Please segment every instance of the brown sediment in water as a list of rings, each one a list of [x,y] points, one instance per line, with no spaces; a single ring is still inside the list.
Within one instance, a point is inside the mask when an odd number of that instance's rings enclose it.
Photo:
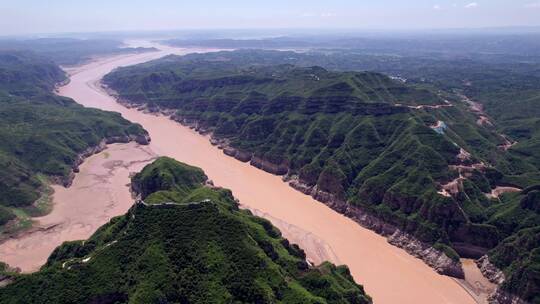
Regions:
[[[497,285],[489,281],[481,272],[474,260],[470,259],[461,259],[463,268],[465,275],[465,279],[456,279],[469,293],[479,304],[488,304],[488,300],[489,295],[496,291]]]
[[[268,219],[281,229],[284,235],[305,249],[309,260],[316,262],[329,258],[332,262],[347,264],[357,282],[363,284],[376,303],[475,303],[474,299],[453,279],[438,274],[420,260],[409,255],[403,250],[389,244],[385,238],[363,227],[312,198],[289,187],[280,177],[272,175],[228,156],[209,142],[209,137],[200,134],[165,117],[142,113],[134,109],[129,109],[119,104],[99,87],[98,80],[114,68],[138,63],[162,56],[167,52],[119,56],[113,60],[92,63],[70,71],[72,78],[69,84],[59,89],[59,94],[73,98],[78,102],[86,106],[119,112],[127,119],[141,124],[149,133],[152,139],[149,148],[156,154],[169,156],[186,163],[201,167],[216,185],[231,189],[243,206]],[[68,204],[75,199],[85,201],[73,205],[72,212],[79,212],[77,206],[94,204],[98,199],[94,194],[90,197],[78,194],[84,189],[72,187],[68,189],[58,189],[55,198],[57,205]],[[119,205],[126,206],[133,204],[128,190],[121,186],[117,195],[109,197]],[[86,188],[96,194],[103,183],[97,183]],[[127,179],[127,172],[120,178],[125,185]],[[88,164],[83,164],[80,169],[83,175]],[[102,210],[105,206],[91,206]],[[87,227],[87,232],[98,227]],[[124,210],[115,210],[119,216]],[[54,246],[46,246],[51,251]],[[16,254],[17,247],[11,253]],[[85,238],[82,233],[78,238]]]
[[[145,165],[157,157],[149,148],[132,142],[125,144],[112,144],[104,151],[89,157],[80,167],[80,172],[76,176],[71,187],[67,188],[57,185],[52,186],[54,190],[53,201],[53,210],[46,216],[34,218],[36,223],[33,228],[16,238],[9,239],[0,245],[0,260],[20,269],[25,272],[37,271],[45,262],[54,249],[65,241],[85,239],[113,217],[125,213],[133,203],[128,186],[130,173],[139,171]]]

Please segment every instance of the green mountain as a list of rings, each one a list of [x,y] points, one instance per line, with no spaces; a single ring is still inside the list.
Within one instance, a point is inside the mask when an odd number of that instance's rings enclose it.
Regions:
[[[335,266],[327,262],[312,268],[306,263],[304,251],[281,237],[281,233],[266,220],[251,215],[249,211],[239,209],[230,191],[205,185],[207,178],[201,170],[167,158],[160,158],[133,178],[133,188],[140,191],[141,200],[130,209],[126,215],[115,218],[96,232],[89,240],[66,243],[55,250],[44,267],[37,274],[17,275],[12,283],[0,290],[0,302],[5,303],[232,303],[372,303],[361,287],[354,282],[346,266]]]
[[[293,186],[384,235],[405,232],[443,252],[451,259],[489,255],[509,280],[504,289],[529,301],[538,301],[534,288],[524,289],[517,286],[529,285],[538,286],[536,275],[538,262],[533,255],[508,255],[504,252],[505,244],[517,238],[527,238],[531,248],[540,248],[530,232],[540,226],[539,200],[525,191],[494,196],[487,195],[499,186],[511,186],[522,189],[540,184],[540,169],[534,162],[534,147],[525,147],[526,154],[506,145],[508,141],[499,128],[481,119],[484,114],[458,92],[437,89],[428,83],[407,84],[373,72],[336,72],[317,67],[300,67],[287,64],[291,52],[258,51],[251,50],[190,55],[181,57],[172,56],[140,65],[118,69],[104,78],[105,83],[117,92],[121,101],[145,107],[151,111],[173,111],[173,118],[202,132],[213,134],[213,142],[223,148],[225,153],[274,174],[285,175]],[[452,266],[440,272],[458,276],[463,275]],[[419,255],[421,251],[416,251],[404,240],[400,245]],[[528,196],[533,208],[520,202]],[[532,275],[520,276],[524,272]],[[513,280],[520,284],[508,283]]]
[[[0,227],[17,216],[20,221],[3,230],[4,233],[16,230],[28,224],[28,216],[44,213],[48,182],[58,182],[66,185],[70,183],[73,173],[84,157],[102,147],[104,142],[124,142],[132,140],[147,143],[147,132],[140,126],[129,122],[116,113],[84,108],[70,99],[57,96],[51,93],[56,84],[67,80],[64,72],[54,64],[46,59],[27,52],[0,52],[0,165],[4,169],[0,170]],[[38,200],[41,195],[45,196],[42,200]]]
[[[504,272],[505,280],[502,286],[504,291],[519,295],[526,301],[530,303],[540,303],[540,186],[534,186],[524,190],[520,193],[504,196],[503,201],[504,205],[494,209],[489,224],[505,228],[509,231],[517,231],[505,238],[494,248],[489,251],[488,255],[491,262]]]

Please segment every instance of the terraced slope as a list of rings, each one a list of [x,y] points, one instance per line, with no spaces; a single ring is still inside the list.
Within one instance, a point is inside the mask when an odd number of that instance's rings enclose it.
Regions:
[[[238,51],[180,57],[173,56],[141,65],[119,69],[105,77],[105,84],[117,91],[120,101],[148,110],[172,114],[173,119],[193,127],[203,133],[213,133],[213,143],[223,148],[225,153],[274,174],[282,175],[293,187],[312,196],[389,238],[392,243],[405,248],[443,273],[459,277],[463,275],[457,259],[463,257],[495,256],[502,249],[499,245],[540,224],[538,212],[519,203],[526,193],[519,190],[537,184],[538,169],[526,158],[504,148],[507,141],[493,126],[482,122],[482,116],[465,97],[451,92],[432,92],[428,86],[417,87],[404,84],[377,73],[361,72],[333,72],[317,67],[300,67],[270,64],[286,60],[276,52]],[[508,282],[504,289],[531,301],[536,295],[524,289],[511,288]],[[538,263],[524,263],[525,256],[514,256],[509,260],[533,271]],[[516,275],[516,268],[497,262],[509,277]],[[519,276],[520,284],[537,284],[534,278]],[[513,194],[501,194],[501,189],[519,191]]]
[[[17,276],[9,286],[0,289],[0,302],[7,303],[252,303],[372,303],[362,288],[354,282],[346,266],[335,266],[327,262],[312,268],[306,263],[304,251],[281,237],[280,232],[264,219],[252,216],[248,211],[240,210],[229,190],[205,186],[206,177],[202,171],[168,158],[160,158],[133,178],[133,187],[139,191],[143,200],[132,207],[126,215],[118,217],[99,229],[89,240],[66,243],[54,251],[47,263],[38,273]]]
[[[147,133],[138,125],[132,124],[124,119],[119,114],[84,108],[72,100],[53,95],[52,91],[56,84],[66,80],[64,72],[50,61],[27,52],[0,52],[0,164],[3,168],[0,172],[0,227],[18,215],[19,222],[28,224],[28,216],[42,213],[46,207],[38,199],[42,194],[46,194],[46,184],[51,181],[68,185],[74,172],[84,157],[104,147],[106,142],[126,142],[132,140],[147,143]],[[16,223],[5,232],[20,228]]]

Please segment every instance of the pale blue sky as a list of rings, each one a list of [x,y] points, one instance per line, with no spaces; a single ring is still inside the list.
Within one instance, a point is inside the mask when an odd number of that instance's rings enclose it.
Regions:
[[[251,0],[188,0],[155,0],[151,1],[133,0],[90,0],[84,1],[70,0],[0,0],[0,35],[35,33],[125,30],[145,30],[209,28],[323,28],[376,29],[413,29],[522,26],[540,26],[540,0],[403,0],[399,1],[395,0],[268,0],[261,1]]]

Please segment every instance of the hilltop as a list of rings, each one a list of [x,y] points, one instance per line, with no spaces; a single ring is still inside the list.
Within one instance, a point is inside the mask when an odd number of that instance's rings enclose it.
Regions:
[[[0,302],[5,303],[71,303],[75,302],[104,303],[128,302],[133,303],[320,303],[372,303],[361,286],[354,282],[346,266],[335,266],[327,262],[315,267],[307,265],[303,251],[283,238],[278,230],[266,220],[251,215],[249,211],[241,210],[229,190],[211,187],[206,184],[207,178],[203,171],[168,158],[160,158],[133,177],[132,186],[139,194],[140,201],[131,208],[127,214],[116,218],[98,230],[89,240],[68,242],[56,249],[39,272],[27,275],[15,275],[12,283],[0,289]]]

